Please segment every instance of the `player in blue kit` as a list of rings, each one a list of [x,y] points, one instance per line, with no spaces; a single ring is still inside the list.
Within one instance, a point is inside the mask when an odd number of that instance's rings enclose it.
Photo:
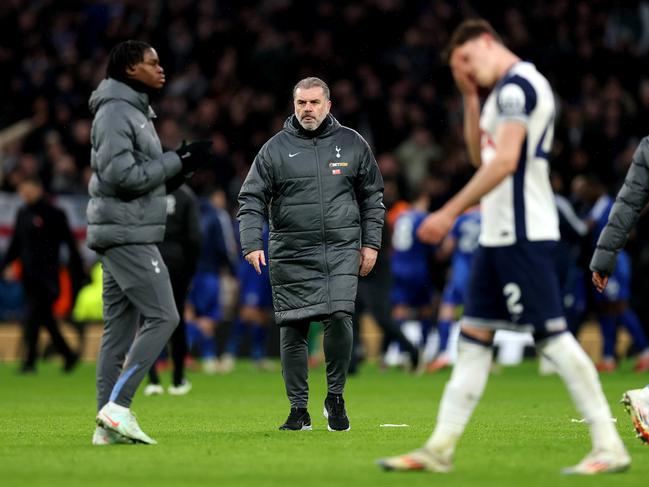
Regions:
[[[251,340],[250,355],[254,366],[259,370],[275,370],[272,364],[266,357],[268,337],[268,329],[271,320],[272,302],[272,293],[268,268],[264,265],[260,269],[262,274],[257,274],[256,269],[242,258],[237,273],[237,279],[239,283],[239,308],[238,315],[234,322],[221,362],[222,372],[228,373],[234,369],[236,359],[244,335],[249,331]],[[262,235],[265,250],[267,253],[269,233],[267,225],[265,225]]]
[[[439,210],[429,215],[419,228],[418,234],[422,240],[436,244],[450,231],[456,219],[464,210],[480,201],[482,216],[480,244],[475,254],[470,276],[456,364],[442,396],[434,432],[423,447],[407,454],[382,459],[377,462],[387,470],[451,472],[454,450],[486,386],[493,355],[492,346],[495,330],[504,328],[533,332],[539,351],[551,360],[567,387],[575,405],[589,425],[593,450],[578,464],[562,471],[567,474],[592,474],[627,470],[631,460],[611,419],[611,412],[594,366],[574,337],[567,329],[552,250],[559,239],[558,217],[549,177],[548,157],[554,134],[555,105],[551,86],[531,63],[524,62],[508,49],[490,25],[485,20],[471,19],[461,23],[452,35],[447,52],[453,76],[463,98],[465,140],[471,161],[478,169],[470,181]],[[491,90],[481,111],[479,90]]]
[[[396,219],[392,236],[391,268],[393,281],[391,296],[393,308],[393,318],[399,328],[406,320],[416,320],[420,322],[422,330],[422,342],[430,330],[433,305],[434,286],[430,274],[429,265],[434,253],[434,246],[421,242],[416,233],[420,225],[427,216],[429,197],[425,189],[422,189],[412,203],[411,208],[405,211]]]
[[[222,319],[220,296],[220,274],[225,270],[232,271],[238,260],[232,220],[224,209],[224,193],[220,190],[214,190],[206,200],[202,200],[200,204],[202,246],[197,268],[188,296],[186,309],[188,340],[199,349],[203,370],[210,374],[221,372],[221,366],[217,358],[217,348],[214,337],[217,326]]]
[[[451,269],[449,278],[443,292],[439,310],[437,326],[439,335],[439,349],[434,360],[429,363],[426,368],[426,372],[435,372],[446,367],[450,366],[450,358],[447,350],[450,331],[452,324],[457,318],[459,312],[465,301],[465,293],[469,276],[474,253],[478,246],[478,239],[480,232],[480,211],[478,206],[471,208],[458,217],[450,233],[445,237],[440,246],[437,257],[443,259],[451,254]]]

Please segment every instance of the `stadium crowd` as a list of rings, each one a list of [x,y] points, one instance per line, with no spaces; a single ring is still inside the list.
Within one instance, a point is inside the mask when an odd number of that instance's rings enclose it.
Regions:
[[[639,139],[649,133],[649,2],[540,0],[499,2],[374,0],[292,2],[288,0],[231,1],[189,0],[151,1],[97,1],[12,0],[0,4],[0,88],[4,94],[0,114],[0,190],[11,193],[25,177],[38,176],[52,194],[85,194],[89,177],[91,116],[87,105],[90,94],[104,76],[107,51],[119,41],[134,38],[146,40],[157,48],[169,82],[159,99],[152,102],[158,117],[157,128],[164,148],[176,149],[184,139],[211,138],[220,160],[216,167],[199,170],[191,183],[198,196],[206,196],[215,187],[224,188],[230,213],[235,212],[236,196],[260,145],[280,129],[291,108],[291,87],[296,79],[315,74],[330,83],[334,114],[340,122],[359,131],[373,147],[385,182],[385,205],[391,210],[399,201],[414,199],[425,180],[430,199],[429,209],[436,209],[466,181],[473,171],[466,155],[463,138],[461,98],[440,55],[455,24],[471,14],[487,18],[503,36],[506,44],[523,58],[534,62],[554,86],[558,110],[551,161],[558,190],[569,198],[584,218],[591,208],[572,188],[576,176],[596,177],[612,195],[621,184]],[[649,234],[649,222],[642,218],[630,246],[636,297],[649,292],[649,246],[643,244]],[[649,323],[649,301],[640,299],[632,302],[644,324]]]

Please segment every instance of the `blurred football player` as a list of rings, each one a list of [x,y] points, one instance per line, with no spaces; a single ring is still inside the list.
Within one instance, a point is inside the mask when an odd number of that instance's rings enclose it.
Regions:
[[[395,222],[391,242],[392,246],[391,261],[392,278],[393,282],[391,296],[393,308],[392,313],[395,322],[399,330],[406,320],[415,320],[420,322],[422,331],[418,345],[422,344],[430,329],[433,310],[434,287],[429,267],[430,262],[433,257],[435,247],[422,242],[417,236],[417,230],[427,214],[430,197],[423,187],[412,203],[411,208],[401,213]],[[411,347],[405,349],[412,355],[418,352]],[[391,335],[385,334],[386,338],[392,338]],[[413,360],[418,363],[418,357]]]
[[[437,355],[426,367],[426,372],[434,372],[450,366],[450,357],[447,349],[451,327],[465,302],[465,293],[475,250],[477,249],[480,230],[480,208],[476,206],[471,208],[459,216],[452,229],[442,242],[437,257],[442,259],[451,254],[451,269],[449,278],[445,287],[439,309],[437,327],[439,335],[439,345]]]
[[[480,244],[474,256],[458,348],[458,358],[441,400],[434,432],[423,447],[407,454],[380,460],[379,464],[388,470],[450,472],[455,448],[486,386],[493,355],[492,346],[495,330],[504,328],[533,332],[539,350],[553,362],[571,394],[574,403],[589,425],[593,450],[578,464],[562,471],[567,474],[589,474],[627,470],[631,460],[611,420],[611,411],[602,390],[595,367],[568,329],[563,313],[553,251],[559,238],[558,217],[549,178],[548,159],[554,133],[555,105],[551,86],[532,64],[523,61],[506,47],[491,26],[482,19],[471,19],[460,24],[451,37],[448,52],[452,74],[463,98],[465,139],[471,161],[478,169],[470,181],[439,210],[429,215],[419,228],[418,235],[425,241],[436,244],[450,231],[456,219],[464,210],[480,201],[482,214]],[[481,112],[479,94],[482,89],[491,89]]]
[[[272,292],[268,268],[264,266],[261,270],[261,274],[257,274],[255,270],[245,259],[241,258],[237,273],[237,279],[239,283],[239,309],[238,316],[234,321],[221,363],[222,372],[228,373],[234,370],[243,336],[249,331],[251,337],[250,356],[256,369],[272,371],[275,367],[266,357],[268,337],[268,331],[271,320],[272,302]],[[268,228],[266,224],[263,231],[264,248],[267,252],[269,233]]]

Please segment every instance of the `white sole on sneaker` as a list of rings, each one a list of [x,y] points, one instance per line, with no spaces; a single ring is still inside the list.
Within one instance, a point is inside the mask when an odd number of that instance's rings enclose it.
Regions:
[[[328,424],[327,427],[328,431],[332,432],[345,431],[350,431],[351,429],[351,424],[347,429],[341,430],[336,430],[332,429]],[[323,410],[323,414],[324,418],[328,420],[329,415],[326,409],[326,407],[324,407]]]
[[[168,388],[168,394],[175,396],[179,396],[188,394],[192,390],[192,385],[189,381],[184,381],[181,385],[177,386],[170,385]]]
[[[450,459],[446,459],[423,448],[398,456],[383,458],[375,462],[386,471],[424,471],[436,473],[448,473],[452,471],[453,466]]]
[[[562,469],[561,473],[565,475],[594,475],[604,473],[616,473],[625,471],[631,466],[631,458],[624,449],[623,451],[607,451],[591,452],[580,462],[573,466]]]
[[[126,444],[130,445],[135,444],[133,440],[111,430],[98,426],[97,426],[93,435],[92,440],[92,445],[97,446],[101,446],[122,444]]]
[[[312,429],[312,425],[303,425],[301,429],[281,429],[280,427],[279,431],[311,431]]]
[[[164,389],[161,385],[157,384],[149,384],[145,387],[143,392],[145,396],[149,396],[160,395],[164,394]]]

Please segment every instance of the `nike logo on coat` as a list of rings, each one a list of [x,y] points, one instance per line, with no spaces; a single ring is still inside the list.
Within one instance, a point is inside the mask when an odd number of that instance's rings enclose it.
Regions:
[[[146,126],[146,122],[140,125],[140,127],[141,129],[145,127]]]
[[[290,159],[291,158],[299,154],[301,152],[298,152],[293,154],[289,153],[288,155]]]

